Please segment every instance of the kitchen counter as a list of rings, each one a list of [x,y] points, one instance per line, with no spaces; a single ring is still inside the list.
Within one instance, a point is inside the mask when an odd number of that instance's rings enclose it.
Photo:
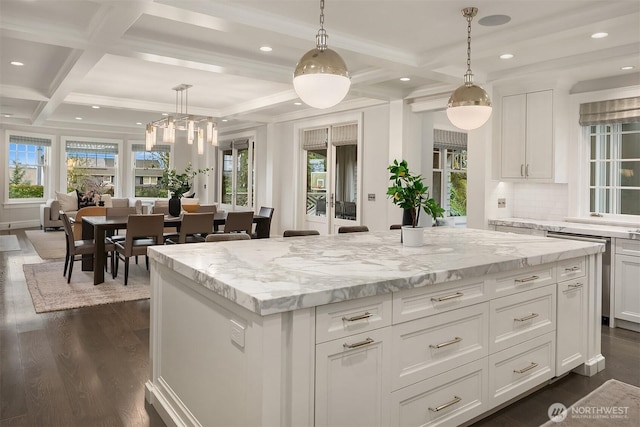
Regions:
[[[227,242],[215,245],[210,243],[151,247],[148,254],[151,258],[209,290],[259,315],[266,315],[424,286],[532,266],[599,252],[603,246],[582,242],[551,240],[543,237],[514,235],[482,230],[436,227],[425,231],[425,245],[417,248],[404,247],[400,242],[400,231],[340,234],[328,236],[310,236],[298,238],[274,238],[260,240]]]
[[[552,221],[522,218],[503,218],[499,219],[490,219],[487,223],[491,226],[506,226],[532,229],[536,230],[578,234],[631,239],[640,239],[640,224],[618,225],[599,224],[567,221]]]
[[[150,247],[151,293],[150,349],[152,365],[151,378],[146,384],[146,399],[169,425],[257,425],[282,426],[388,425],[463,424],[569,371],[591,376],[605,368],[600,343],[600,280],[602,244],[472,229],[437,227],[425,230],[425,246],[415,248],[402,246],[399,231],[389,231]],[[447,410],[427,411],[445,405]]]

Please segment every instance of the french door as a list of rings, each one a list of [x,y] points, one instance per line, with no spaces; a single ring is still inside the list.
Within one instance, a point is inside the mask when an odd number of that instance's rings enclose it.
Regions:
[[[360,157],[358,139],[358,126],[354,123],[350,123],[303,131],[302,144],[304,154],[305,186],[305,212],[303,228],[319,230],[323,235],[336,233],[339,227],[345,225],[356,225],[360,223]]]

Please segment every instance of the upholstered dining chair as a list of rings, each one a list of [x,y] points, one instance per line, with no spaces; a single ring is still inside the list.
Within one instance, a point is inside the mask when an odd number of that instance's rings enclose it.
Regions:
[[[270,232],[271,224],[274,212],[274,208],[270,207],[266,207],[262,206],[259,211],[258,216],[268,217],[268,221],[266,223],[256,224],[256,230],[251,234],[252,238],[257,238],[259,234],[258,235],[258,231],[260,231],[262,235],[269,236]],[[259,230],[258,227],[263,227]]]
[[[200,205],[199,206],[196,212],[198,213],[211,212],[215,214],[217,211],[217,205],[212,205]]]
[[[127,222],[127,232],[124,241],[115,242],[115,249],[116,257],[114,273],[114,277],[118,276],[119,260],[122,259],[125,264],[125,272],[124,285],[128,285],[129,259],[133,256],[145,255],[147,270],[149,267],[149,262],[147,254],[147,247],[155,245],[162,245],[164,242],[163,234],[164,220],[164,214],[149,214],[147,215],[129,215]]]
[[[137,214],[137,207],[107,207],[105,215],[107,219],[112,218],[124,218],[130,216],[128,215],[133,215]],[[118,230],[114,230],[114,235],[109,236],[113,241],[124,240],[124,236],[118,236]]]
[[[82,216],[105,216],[106,211],[106,207],[92,206],[88,206],[82,208],[78,210],[75,216],[74,222],[72,227],[75,240],[82,240]]]
[[[62,212],[61,217],[66,239],[66,251],[63,277],[67,277],[67,283],[70,283],[74,262],[82,260],[80,258],[76,258],[77,255],[93,254],[95,250],[95,245],[93,240],[75,240],[71,223],[66,213]],[[67,268],[68,270],[68,276],[67,273]]]
[[[210,234],[206,236],[205,241],[208,242],[236,241],[237,240],[251,240],[251,238],[248,234],[244,233],[226,233],[224,234]]]
[[[368,232],[369,230],[367,226],[343,226],[339,227],[338,232],[339,234],[343,233],[364,232]]]
[[[316,230],[285,230],[283,234],[283,237],[292,237],[305,236],[320,235],[320,232]]]
[[[253,212],[249,211],[244,212],[228,212],[226,218],[224,226],[224,233],[238,233],[243,232],[250,236],[252,231],[253,221]]]
[[[214,212],[206,212],[204,213],[183,213],[179,232],[169,234],[165,233],[164,235],[165,243],[172,244],[176,244],[204,242],[205,241],[205,237],[213,232]]]

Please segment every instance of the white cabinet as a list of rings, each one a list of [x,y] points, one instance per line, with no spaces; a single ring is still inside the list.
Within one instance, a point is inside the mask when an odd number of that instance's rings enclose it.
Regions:
[[[577,367],[586,361],[587,345],[587,323],[588,315],[587,310],[588,298],[586,278],[583,277],[558,283],[557,294],[557,328],[556,335],[557,339],[556,360],[556,375],[559,376]]]
[[[534,180],[551,182],[554,178],[554,153],[553,90],[543,91],[512,95],[502,97],[501,132],[501,167],[500,178],[504,180]]]
[[[378,426],[382,427],[390,424],[389,407],[390,409],[391,377],[389,368],[391,347],[391,327],[387,326],[361,333],[346,336],[316,345],[315,400],[315,426],[364,426],[369,427]],[[344,307],[345,311],[358,313],[358,309],[354,305],[355,300],[329,306],[338,310],[330,310],[335,313]],[[360,308],[366,312],[379,305],[377,299],[367,299],[372,302]],[[365,315],[356,314],[350,317],[344,316],[344,322],[349,323],[352,317]],[[367,322],[364,318],[354,321]]]
[[[616,246],[614,278],[615,300],[615,318],[636,323],[640,323],[640,282],[637,277],[640,277],[640,241],[627,239],[616,239]]]

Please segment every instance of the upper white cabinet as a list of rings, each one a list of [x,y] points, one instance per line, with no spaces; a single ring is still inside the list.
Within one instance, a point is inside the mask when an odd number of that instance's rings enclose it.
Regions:
[[[501,158],[501,178],[507,179],[553,180],[553,146],[554,142],[553,127],[553,90],[544,91],[506,96],[502,97]]]

